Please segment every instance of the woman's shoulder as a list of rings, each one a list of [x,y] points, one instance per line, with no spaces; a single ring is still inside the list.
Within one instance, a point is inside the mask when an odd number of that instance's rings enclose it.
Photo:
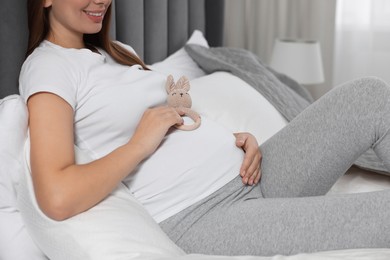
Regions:
[[[67,96],[72,96],[79,80],[79,74],[80,68],[76,61],[72,61],[72,58],[67,56],[63,51],[57,48],[54,48],[45,42],[42,42],[26,59],[22,66],[19,77],[19,91],[21,95],[25,100],[34,93],[41,91],[52,92],[62,97],[66,100],[72,99]]]
[[[58,68],[71,68],[78,63],[74,62],[64,53],[62,51],[52,47],[43,41],[26,59],[23,64],[21,70],[22,75],[24,71],[29,70],[53,69]]]

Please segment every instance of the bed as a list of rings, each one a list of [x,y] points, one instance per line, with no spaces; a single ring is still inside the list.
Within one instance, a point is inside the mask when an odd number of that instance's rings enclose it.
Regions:
[[[27,38],[26,1],[4,1],[1,9],[0,68],[0,260],[84,259],[184,259],[235,259],[239,260],[252,259],[282,259],[286,260],[303,259],[390,259],[390,249],[383,248],[371,249],[353,249],[286,256],[280,255],[264,257],[260,256],[227,256],[187,255],[170,240],[136,200],[120,185],[109,197],[93,209],[63,222],[49,221],[38,209],[32,189],[31,179],[29,175],[29,150],[27,121],[28,115],[26,108],[18,94],[18,74],[23,61]],[[212,68],[200,67],[200,63],[195,62],[197,46],[207,49],[222,45],[223,19],[224,0],[114,0],[113,8],[112,38],[132,46],[151,68],[162,73],[173,74],[176,78],[184,74],[191,79],[191,94],[194,100],[193,109],[235,131],[248,131],[253,133],[261,144],[288,123],[288,116],[284,115],[262,94],[249,83],[232,72]],[[354,166],[334,186],[328,194],[341,193],[364,192],[390,188],[390,178]],[[92,159],[85,152],[75,146],[77,163],[85,163]],[[274,80],[285,84],[296,84],[282,75],[273,74]],[[241,115],[255,113],[252,111],[267,111],[255,120]],[[119,240],[131,241],[126,252],[119,250],[124,245],[111,243]],[[120,217],[123,211],[133,217],[124,223]],[[271,122],[269,128],[260,127],[264,121]],[[124,226],[129,230],[134,230],[131,234],[122,232]],[[116,211],[121,205],[125,206],[125,210]],[[311,97],[305,96],[309,103]],[[301,88],[295,86],[295,91]]]

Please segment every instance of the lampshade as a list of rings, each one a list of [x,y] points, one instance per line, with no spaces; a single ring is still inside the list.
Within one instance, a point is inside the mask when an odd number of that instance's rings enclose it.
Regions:
[[[302,84],[318,84],[324,82],[324,78],[320,45],[318,41],[306,41],[283,39],[276,39],[270,63],[270,67],[281,73],[285,74],[298,82]]]

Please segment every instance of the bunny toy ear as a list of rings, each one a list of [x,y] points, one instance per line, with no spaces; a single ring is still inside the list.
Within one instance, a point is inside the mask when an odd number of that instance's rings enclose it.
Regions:
[[[184,76],[180,77],[180,78],[176,84],[176,87],[180,89],[183,89],[188,92],[190,88],[190,84],[188,78]]]
[[[167,79],[165,87],[168,94],[169,93],[175,88],[175,86],[174,79],[172,75],[169,75]]]

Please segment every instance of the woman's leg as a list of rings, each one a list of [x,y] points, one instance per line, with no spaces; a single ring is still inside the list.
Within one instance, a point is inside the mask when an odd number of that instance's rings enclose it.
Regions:
[[[355,161],[359,156],[371,147],[390,169],[390,134],[387,134],[390,127],[390,87],[380,80],[375,78],[365,78],[352,81],[334,89],[305,110],[287,126],[261,146],[263,155],[261,187],[264,197],[294,197],[320,195],[325,194],[337,180]]]
[[[160,224],[162,228],[175,243],[187,253],[195,253],[225,255],[257,255],[266,256],[279,254],[288,255],[321,251],[356,248],[388,248],[390,244],[390,190],[368,193],[335,195],[329,196],[316,196],[300,198],[262,198],[259,186],[244,186],[239,177],[211,196],[174,216]]]

